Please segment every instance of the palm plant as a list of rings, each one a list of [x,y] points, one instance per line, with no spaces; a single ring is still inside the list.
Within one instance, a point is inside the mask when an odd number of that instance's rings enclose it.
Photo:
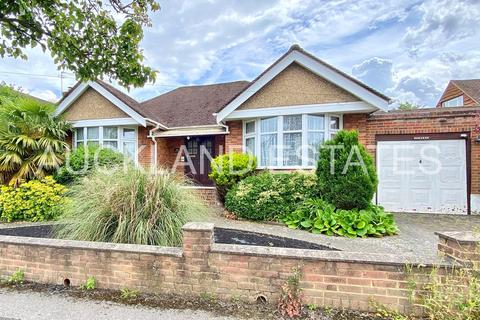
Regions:
[[[8,183],[16,185],[21,181],[44,177],[60,166],[63,162],[68,145],[65,141],[70,125],[59,117],[53,115],[56,106],[47,103],[43,103],[39,101],[20,94],[15,94],[11,88],[2,87],[0,91],[0,179],[2,183]]]

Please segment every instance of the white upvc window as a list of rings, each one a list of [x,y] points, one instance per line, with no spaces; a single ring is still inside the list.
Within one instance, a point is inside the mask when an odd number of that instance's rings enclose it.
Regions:
[[[80,127],[74,129],[73,142],[74,149],[86,145],[94,145],[119,151],[131,159],[137,161],[136,157],[137,149],[137,127],[111,126],[91,126],[89,127]]]
[[[442,102],[442,107],[454,107],[463,106],[464,104],[464,102],[463,95],[459,96]]]
[[[319,114],[298,114],[296,115],[286,115],[262,118],[251,119],[243,121],[243,139],[244,151],[256,155],[259,168],[276,168],[281,169],[314,168],[318,159],[319,147],[325,140],[333,137],[343,127],[341,115]]]

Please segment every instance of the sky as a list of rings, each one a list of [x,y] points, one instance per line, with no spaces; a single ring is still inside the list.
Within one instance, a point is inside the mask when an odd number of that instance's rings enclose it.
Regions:
[[[145,35],[142,44],[146,64],[158,71],[156,83],[130,90],[129,94],[141,101],[174,89],[179,86],[253,79],[296,43],[319,58],[364,82],[399,102],[407,101],[427,107],[434,106],[450,79],[480,78],[480,0],[432,0],[422,1],[400,0],[335,0],[329,1],[267,0],[158,0],[162,10],[151,14],[153,26],[144,30]],[[52,101],[58,100],[62,93],[60,74],[50,56],[39,49],[27,49],[28,61],[10,58],[0,59],[0,80],[21,87],[30,94]],[[63,82],[64,91],[75,83],[74,75],[65,72]]]

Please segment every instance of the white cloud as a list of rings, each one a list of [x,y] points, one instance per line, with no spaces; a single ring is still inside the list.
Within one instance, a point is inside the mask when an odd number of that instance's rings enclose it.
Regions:
[[[48,101],[52,102],[56,102],[58,101],[60,97],[52,91],[50,90],[39,90],[37,89],[27,93],[35,97]]]
[[[158,70],[157,83],[130,92],[136,99],[143,100],[172,89],[179,85],[253,79],[294,43],[298,43],[322,59],[359,78],[375,88],[395,98],[430,105],[435,103],[439,93],[451,78],[477,77],[480,69],[479,31],[480,23],[479,0],[447,1],[426,0],[420,3],[416,0],[368,0],[354,1],[334,0],[330,1],[318,0],[307,1],[297,0],[195,0],[163,0],[161,4],[162,9],[152,15],[153,27],[145,29],[145,38],[142,44],[146,58],[146,63]],[[0,63],[0,74],[6,82],[20,85],[31,92],[36,91],[49,96],[49,91],[60,97],[60,81],[57,70],[50,57],[39,50],[28,50],[29,61],[3,59]],[[1,74],[2,71],[53,75],[55,77],[44,77]],[[64,80],[65,88],[74,84],[75,79]]]

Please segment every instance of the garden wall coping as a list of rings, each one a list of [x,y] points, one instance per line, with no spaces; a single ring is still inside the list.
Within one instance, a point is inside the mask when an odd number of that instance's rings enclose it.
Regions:
[[[435,232],[435,234],[441,238],[445,238],[446,239],[455,241],[459,243],[460,244],[480,244],[480,232],[464,231],[451,231],[447,232]]]
[[[409,265],[431,267],[435,266],[442,267],[451,267],[456,263],[439,259],[435,264],[429,259],[423,259],[419,258],[415,260],[407,259],[401,255],[372,253],[369,254],[357,252],[317,250],[284,248],[240,245],[232,244],[220,244],[214,243],[211,247],[211,252],[237,255],[279,257],[288,259],[315,260],[323,260],[329,262],[334,262],[357,263],[382,265],[393,266],[402,266]]]
[[[68,240],[58,239],[40,238],[9,236],[2,235],[0,238],[0,243],[7,244],[25,245],[34,246],[43,246],[64,249],[98,250],[104,251],[106,250],[118,252],[163,255],[178,257],[182,257],[183,252],[181,248],[173,247],[164,247],[149,245],[123,244],[99,242]]]
[[[187,231],[212,231],[213,233],[214,227],[214,223],[198,222],[187,222],[182,228],[182,230]]]

